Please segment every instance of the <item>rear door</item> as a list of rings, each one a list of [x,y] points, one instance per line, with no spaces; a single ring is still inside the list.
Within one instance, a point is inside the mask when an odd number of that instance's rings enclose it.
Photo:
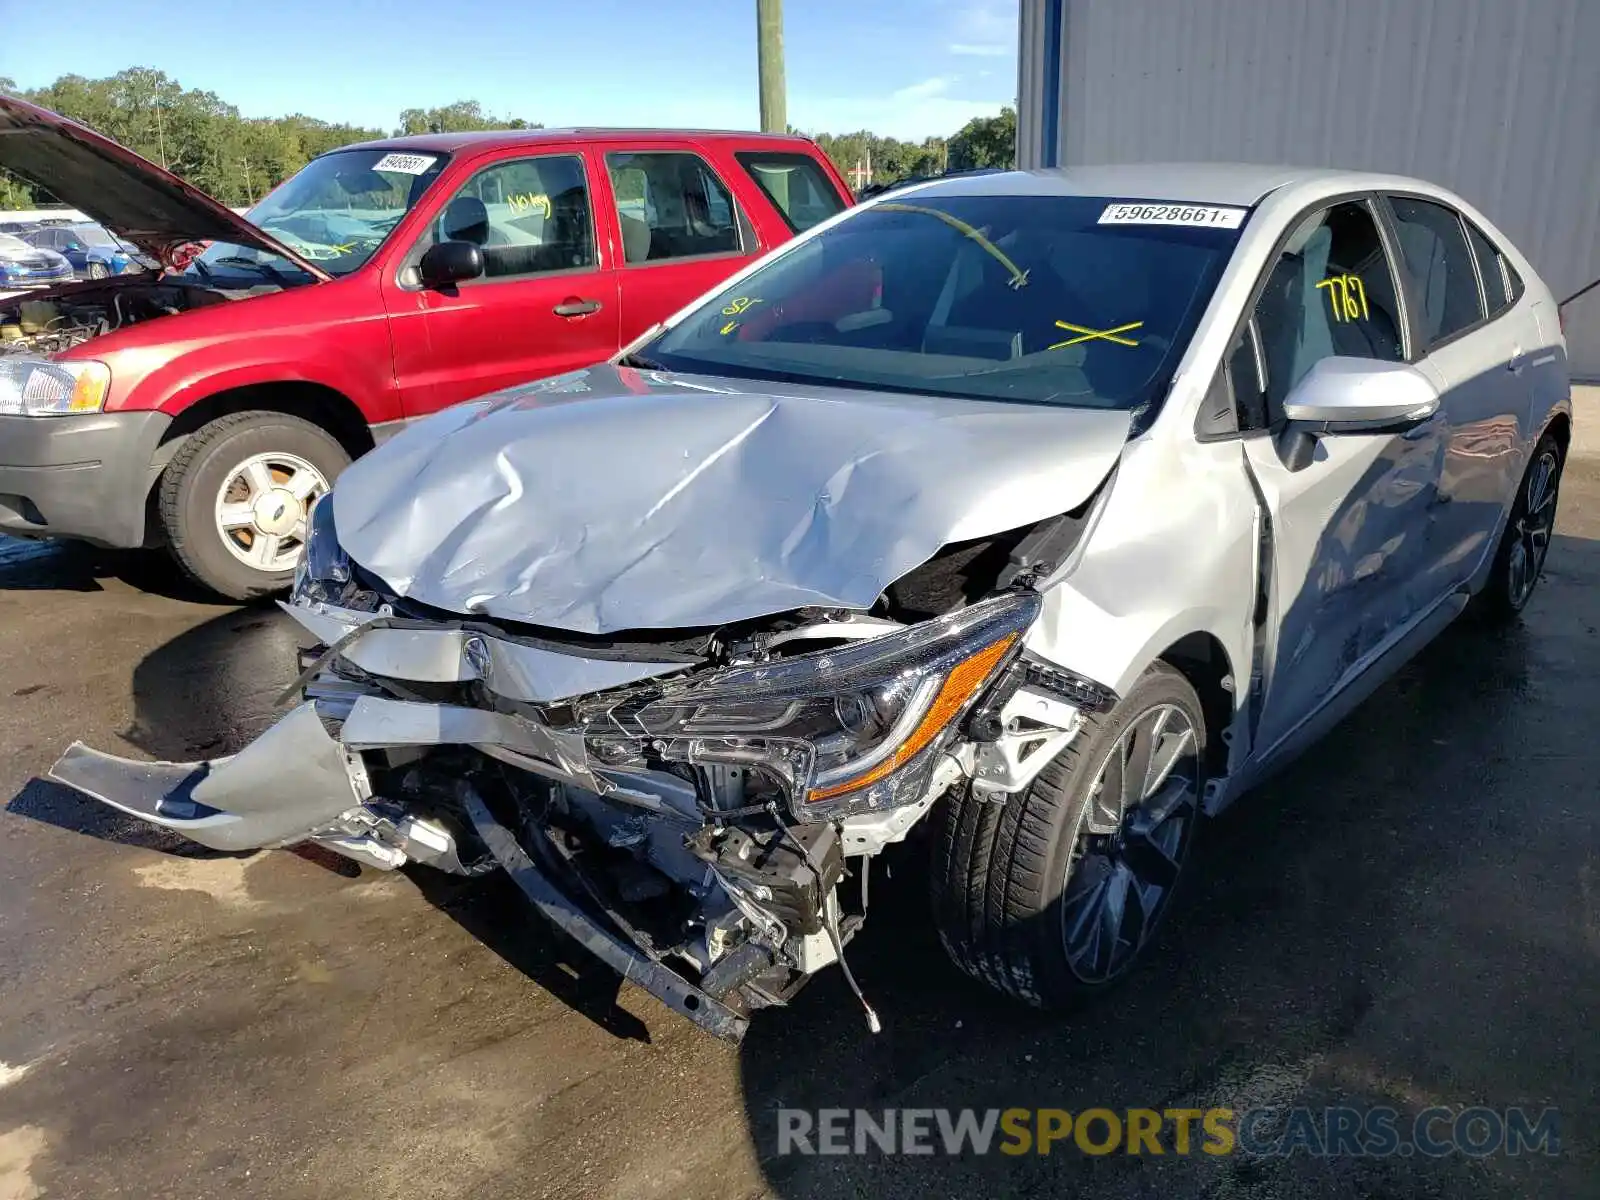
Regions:
[[[440,204],[385,289],[393,336],[396,379],[407,416],[415,416],[515,384],[564,372],[604,360],[619,347],[618,275],[603,255],[594,222],[595,191],[588,157],[578,148],[509,155],[480,166]],[[486,268],[483,276],[444,290],[423,288],[416,266],[427,249],[442,240],[466,240],[481,246]]]
[[[621,342],[627,342],[717,284],[763,251],[758,234],[732,189],[702,148],[687,140],[682,142],[653,141],[647,145],[614,144],[604,147],[603,158],[613,200],[608,216],[620,269],[621,303]]]
[[[1408,334],[1392,255],[1371,197],[1356,197],[1310,213],[1298,222],[1269,273],[1245,335],[1229,362],[1243,427],[1259,431],[1243,440],[1247,464],[1266,506],[1272,532],[1264,673],[1265,701],[1254,742],[1264,753],[1327,702],[1361,661],[1429,604],[1424,538],[1443,453],[1442,422],[1435,418],[1400,433],[1380,432],[1323,436],[1309,463],[1292,462],[1282,435],[1284,399],[1317,361],[1334,355],[1397,362],[1406,360]]]
[[[1541,341],[1530,304],[1516,304],[1498,251],[1453,208],[1431,198],[1393,193],[1386,197],[1401,253],[1404,281],[1418,328],[1420,367],[1429,372],[1440,391],[1446,445],[1437,505],[1430,515],[1430,568],[1441,591],[1464,585],[1494,550],[1502,515],[1519,480],[1532,398],[1525,365]]]

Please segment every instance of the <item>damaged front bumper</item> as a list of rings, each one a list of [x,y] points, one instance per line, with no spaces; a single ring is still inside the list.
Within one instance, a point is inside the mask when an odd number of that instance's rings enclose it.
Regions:
[[[142,763],[72,744],[49,776],[123,811],[218,850],[238,851],[310,841],[382,870],[414,862],[466,876],[504,869],[543,916],[623,975],[714,1035],[738,1041],[753,1009],[784,1002],[815,972],[837,961],[860,922],[841,897],[846,855],[858,856],[861,911],[865,913],[865,859],[905,835],[954,781],[975,775],[976,750],[960,735],[963,720],[1016,688],[1021,638],[1038,605],[1027,596],[990,601],[916,627],[825,619],[712,662],[667,649],[653,662],[562,648],[465,620],[430,620],[302,602],[285,608],[320,641],[300,681],[303,701],[236,756],[198,763]],[[831,648],[785,656],[774,648],[811,639]]]
[[[303,702],[238,755],[206,762],[152,763],[125,759],[74,742],[49,771],[49,777],[116,808],[219,851],[240,851],[312,840],[374,867],[393,868],[411,859],[462,874],[474,874],[452,830],[408,815],[390,824],[389,837],[379,838],[368,802],[373,799],[361,752],[378,740],[392,747],[424,736],[530,748],[527,735],[511,736],[493,713],[361,698],[343,721],[319,712],[319,702]],[[658,956],[622,937],[603,914],[590,911],[560,887],[492,814],[483,799],[463,780],[463,809],[479,842],[544,917],[609,966],[715,1036],[737,1042],[747,1030],[748,1018],[724,1002],[731,985],[715,996],[666,966]]]

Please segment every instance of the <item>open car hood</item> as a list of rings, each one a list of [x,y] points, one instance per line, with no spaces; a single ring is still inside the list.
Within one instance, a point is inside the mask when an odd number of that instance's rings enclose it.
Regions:
[[[1128,412],[977,401],[666,374],[603,366],[541,381],[443,411],[409,428],[347,469],[332,495],[339,540],[349,555],[400,595],[442,609],[588,634],[718,625],[806,606],[868,609],[887,586],[950,543],[1010,530],[1070,510],[1089,497],[1118,459],[1131,425]]]
[[[279,254],[319,280],[331,277],[323,270],[209,196],[116,143],[60,115],[18,99],[0,96],[0,166],[80,211],[169,267],[175,265],[173,253],[181,245],[201,241],[227,241]]]

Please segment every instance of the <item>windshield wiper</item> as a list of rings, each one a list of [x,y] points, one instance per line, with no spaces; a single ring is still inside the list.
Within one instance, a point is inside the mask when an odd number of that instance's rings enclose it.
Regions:
[[[267,263],[249,259],[242,256],[233,255],[216,258],[212,261],[218,264],[224,264],[252,268],[267,276],[275,282],[286,285],[290,282],[287,276],[274,267]]]
[[[618,365],[637,369],[650,370],[662,370],[666,369],[662,364],[639,353],[635,352],[617,359]]]

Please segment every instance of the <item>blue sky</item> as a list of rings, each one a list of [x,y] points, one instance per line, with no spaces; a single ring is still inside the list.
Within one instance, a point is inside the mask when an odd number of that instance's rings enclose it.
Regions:
[[[315,0],[212,0],[190,5],[166,0],[80,0],[68,7],[1,0],[0,74],[32,88],[70,71],[96,78],[132,65],[159,67],[188,87],[210,89],[251,117],[295,112],[389,129],[402,109],[476,98],[490,111],[550,124],[626,124],[754,127],[758,124],[754,0]],[[991,114],[1015,99],[1017,0],[786,0],[785,21],[789,122],[808,132],[847,132],[862,128],[904,139],[951,133],[972,116]]]

